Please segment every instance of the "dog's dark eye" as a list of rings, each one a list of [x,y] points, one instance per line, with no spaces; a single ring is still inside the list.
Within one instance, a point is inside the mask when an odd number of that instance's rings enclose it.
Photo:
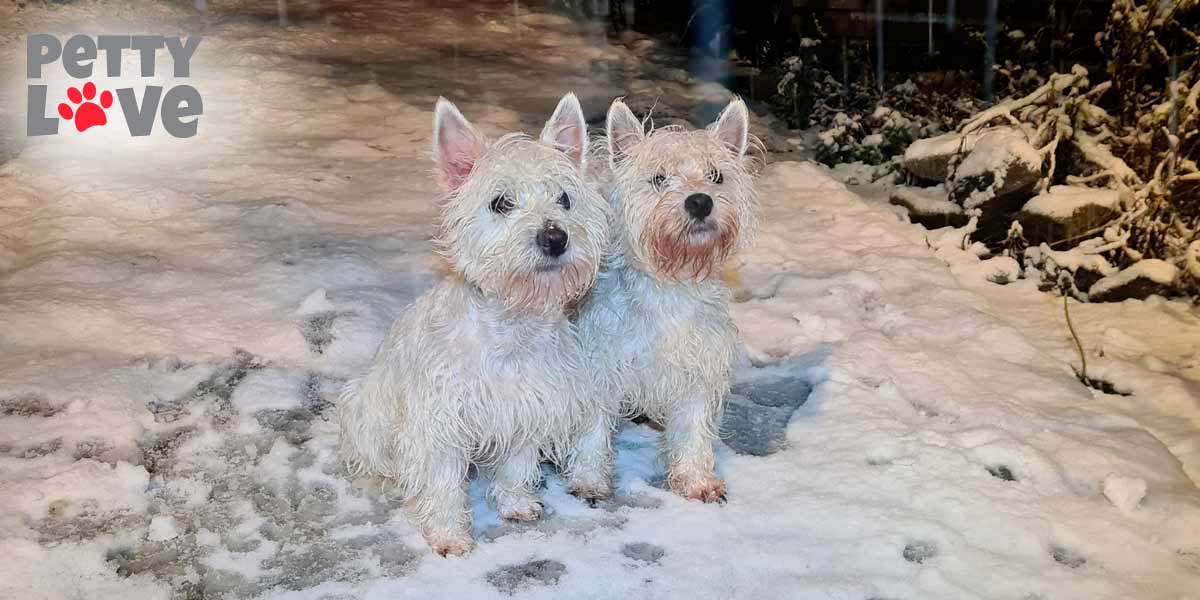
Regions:
[[[572,205],[571,199],[565,191],[557,198],[557,203],[565,210],[570,210]]]
[[[507,195],[498,195],[490,202],[490,209],[497,214],[504,215],[510,212],[515,206],[514,202]]]
[[[662,188],[666,180],[666,174],[660,173],[653,177],[651,181],[652,185],[656,188]]]
[[[715,184],[719,184],[723,183],[723,174],[718,170],[714,168],[709,170],[707,174],[707,179],[711,182]]]

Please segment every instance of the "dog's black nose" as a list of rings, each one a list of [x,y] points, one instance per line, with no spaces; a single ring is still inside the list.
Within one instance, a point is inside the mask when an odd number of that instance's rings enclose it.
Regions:
[[[568,234],[563,230],[557,226],[552,224],[547,224],[535,237],[538,246],[545,255],[554,257],[558,257],[565,253],[568,243]]]
[[[713,205],[712,199],[709,195],[702,193],[695,193],[690,195],[685,199],[684,206],[687,212],[696,220],[702,220],[711,214]]]

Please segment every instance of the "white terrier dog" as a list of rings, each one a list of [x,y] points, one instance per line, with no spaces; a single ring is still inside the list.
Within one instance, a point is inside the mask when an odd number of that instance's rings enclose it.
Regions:
[[[756,197],[747,167],[748,115],[744,102],[735,98],[705,132],[663,127],[647,135],[642,124],[621,100],[613,101],[607,116],[607,142],[612,167],[610,201],[613,221],[611,251],[592,291],[580,302],[577,329],[599,388],[599,401],[613,406],[599,415],[642,413],[664,426],[669,488],[684,497],[709,502],[724,500],[724,483],[715,475],[713,450],[736,349],[737,333],[728,311],[730,292],[720,280],[723,264],[732,253],[750,243],[756,228]],[[571,492],[584,499],[606,498],[611,492],[610,420],[594,428],[577,446],[569,482]]]
[[[598,408],[590,395],[590,378],[565,311],[594,281],[607,237],[607,203],[582,179],[587,143],[586,122],[575,95],[569,94],[562,99],[538,140],[516,133],[491,142],[477,131],[448,100],[438,99],[434,121],[434,158],[439,182],[446,193],[440,248],[455,270],[451,278],[423,295],[396,321],[365,375],[347,384],[340,400],[341,452],[351,474],[381,477],[395,485],[433,550],[441,555],[462,554],[473,546],[465,486],[471,464],[495,471],[490,495],[503,518],[528,522],[539,518],[543,507],[535,492],[541,455],[557,460],[569,452],[574,436],[596,424]]]

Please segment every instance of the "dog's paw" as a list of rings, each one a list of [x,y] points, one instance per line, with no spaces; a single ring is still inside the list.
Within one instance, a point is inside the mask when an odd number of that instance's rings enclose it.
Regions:
[[[539,520],[543,513],[543,505],[539,502],[534,503],[522,510],[511,510],[502,512],[500,516],[505,520],[517,522],[531,522]]]
[[[543,515],[543,506],[541,502],[536,496],[528,495],[513,495],[498,499],[497,508],[501,518],[509,521],[522,522],[530,522],[538,520]]]
[[[504,520],[519,522],[532,522],[540,519],[543,513],[543,504],[539,501],[533,501],[522,507],[510,507],[504,510],[500,511],[500,515]]]
[[[573,484],[568,486],[568,492],[572,495],[587,503],[590,506],[595,507],[597,502],[606,500],[612,497],[613,493],[611,486],[600,484]]]
[[[721,480],[714,477],[691,478],[675,477],[669,477],[669,485],[673,492],[689,500],[697,500],[707,503],[724,503],[726,499],[725,485]]]
[[[454,556],[461,556],[467,553],[473,549],[474,543],[470,538],[450,538],[438,537],[427,540],[433,552],[443,557]]]

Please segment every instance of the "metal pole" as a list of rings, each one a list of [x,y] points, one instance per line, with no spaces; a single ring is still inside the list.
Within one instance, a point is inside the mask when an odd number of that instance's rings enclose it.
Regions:
[[[993,101],[993,97],[995,54],[997,39],[997,24],[998,0],[988,0],[986,23],[986,42],[984,62],[983,87],[984,101],[990,105]]]
[[[884,83],[884,57],[883,4],[883,0],[876,0],[876,34],[877,56],[876,74],[877,78],[877,86],[880,93],[883,93]]]
[[[932,55],[934,51],[933,40],[933,0],[928,0],[927,25],[928,36],[927,45],[927,54]]]

